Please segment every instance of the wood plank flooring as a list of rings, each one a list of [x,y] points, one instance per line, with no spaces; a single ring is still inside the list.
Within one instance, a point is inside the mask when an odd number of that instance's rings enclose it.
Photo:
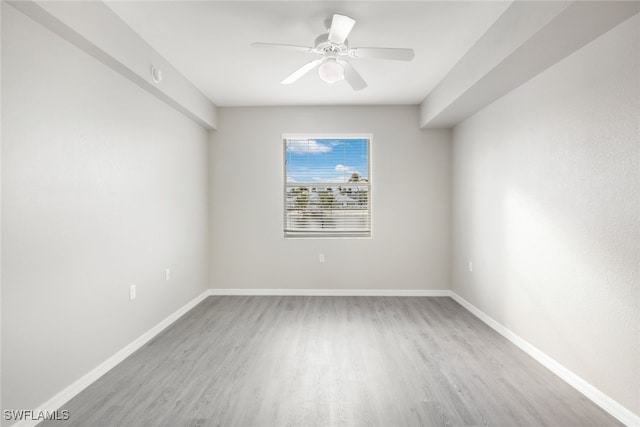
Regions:
[[[215,296],[205,300],[162,333],[61,408],[70,411],[69,422],[43,422],[40,426],[384,426],[615,426],[622,425],[559,378],[503,338],[450,298],[390,297]]]

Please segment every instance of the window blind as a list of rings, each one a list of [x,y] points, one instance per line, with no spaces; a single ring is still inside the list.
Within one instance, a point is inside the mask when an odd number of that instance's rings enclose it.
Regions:
[[[371,193],[369,152],[370,138],[284,138],[285,167],[285,205],[284,232],[286,237],[369,237],[371,233],[370,197]]]

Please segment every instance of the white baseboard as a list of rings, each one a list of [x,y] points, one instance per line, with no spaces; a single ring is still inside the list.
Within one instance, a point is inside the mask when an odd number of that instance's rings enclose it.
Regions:
[[[640,427],[640,417],[629,410],[565,367],[531,344],[498,322],[476,307],[454,292],[450,291],[450,297],[457,302],[493,329],[566,382],[621,422],[630,427]]]
[[[238,296],[242,295],[251,296],[249,295],[262,296],[388,296],[413,297],[417,296],[424,297],[447,297],[451,296],[451,290],[413,290],[409,289],[405,290],[377,289],[212,289],[209,290],[209,294],[213,296],[234,295]]]
[[[202,293],[202,294],[190,301],[132,342],[82,377],[41,405],[34,412],[38,413],[41,411],[55,411],[90,385],[133,353],[144,345],[186,313],[210,295],[208,290]],[[40,421],[23,420],[12,425],[12,427],[31,427],[37,425]]]

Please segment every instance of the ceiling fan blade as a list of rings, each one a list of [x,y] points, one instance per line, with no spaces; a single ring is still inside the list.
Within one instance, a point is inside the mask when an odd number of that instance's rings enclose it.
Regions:
[[[328,40],[333,43],[340,45],[344,44],[344,43],[356,22],[354,19],[344,15],[334,14],[332,20],[331,26],[329,30]]]
[[[312,52],[313,48],[309,47],[300,46],[294,45],[279,44],[271,43],[265,43],[255,42],[251,44],[252,47],[269,48],[273,48],[281,50],[296,51],[305,53]]]
[[[382,59],[406,61],[411,61],[415,55],[413,49],[405,48],[353,48],[349,50],[349,56],[356,58],[367,58]]]
[[[341,60],[342,61],[337,61],[343,66],[344,72],[344,78],[354,90],[358,91],[363,89],[367,87],[367,83],[365,81],[362,77],[349,62]]]
[[[291,74],[283,80],[282,79],[281,84],[285,84],[285,85],[294,83],[296,81],[304,75],[312,70],[318,66],[324,59],[322,57],[321,59],[317,59],[307,63]]]

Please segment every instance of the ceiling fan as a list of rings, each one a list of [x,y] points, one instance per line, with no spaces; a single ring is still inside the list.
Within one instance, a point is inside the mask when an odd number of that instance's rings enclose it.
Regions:
[[[347,39],[356,22],[353,18],[335,13],[332,18],[324,22],[328,32],[317,37],[314,47],[268,43],[251,43],[255,47],[261,47],[282,49],[297,52],[318,54],[322,56],[307,63],[282,80],[281,84],[292,84],[303,76],[317,67],[320,78],[327,83],[332,83],[345,79],[354,90],[360,90],[367,87],[367,83],[351,64],[344,57],[357,58],[368,58],[409,61],[414,58],[414,50],[407,48],[391,48],[371,47],[349,48]]]

